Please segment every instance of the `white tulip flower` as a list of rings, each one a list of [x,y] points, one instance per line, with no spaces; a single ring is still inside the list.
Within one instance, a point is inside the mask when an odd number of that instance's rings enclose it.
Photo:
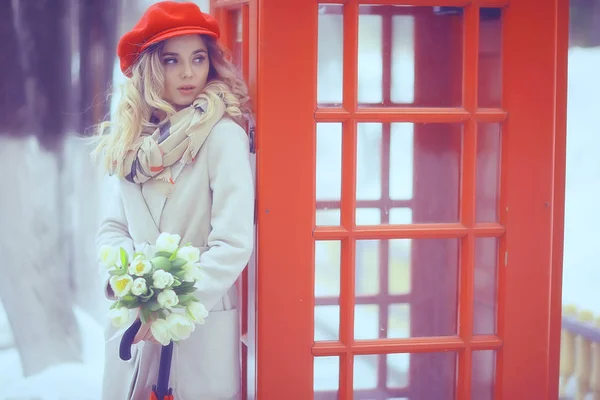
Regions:
[[[169,325],[165,319],[157,319],[152,322],[150,328],[151,328],[151,332],[154,338],[160,343],[164,346],[168,345],[171,340],[171,335]]]
[[[195,325],[190,319],[185,316],[181,314],[176,313],[172,313],[167,316],[167,322],[169,326],[169,330],[173,341],[177,341],[184,340],[190,337],[191,333],[195,330]]]
[[[199,302],[195,301],[190,304],[186,308],[189,316],[194,323],[199,324],[205,324],[205,319],[209,314],[207,310],[203,304]]]
[[[149,261],[142,259],[136,258],[130,265],[128,269],[129,274],[138,276],[142,276],[152,271],[152,265]]]
[[[182,259],[186,261],[188,264],[192,264],[197,262],[200,258],[200,251],[198,248],[191,246],[184,246],[178,251],[177,256],[177,257]]]
[[[183,273],[184,271],[183,280],[187,282],[191,282],[199,280],[201,277],[202,272],[198,264],[186,264],[186,265],[182,267]]]
[[[172,253],[178,248],[181,238],[178,234],[161,233],[158,238],[156,244],[156,251],[164,251]]]
[[[111,309],[108,315],[113,325],[118,328],[122,328],[126,326],[129,322],[130,318],[129,309],[125,307],[118,307],[120,308]]]
[[[179,303],[179,299],[176,293],[171,289],[167,289],[160,292],[157,297],[157,301],[159,305],[163,308],[170,309],[175,306]]]
[[[163,289],[170,286],[174,284],[174,278],[172,274],[163,270],[158,270],[153,273],[152,277],[153,281],[153,286],[158,289]]]
[[[120,258],[120,250],[118,247],[114,246],[102,245],[99,250],[99,257],[101,265],[105,268],[108,269],[115,267]]]
[[[138,278],[133,281],[133,282],[131,290],[131,293],[135,295],[136,296],[141,296],[147,293],[147,284],[145,279],[143,278]]]
[[[131,288],[133,284],[133,278],[129,275],[124,275],[122,276],[112,276],[109,282],[112,289],[114,293],[117,297],[121,297],[125,296],[129,293]]]

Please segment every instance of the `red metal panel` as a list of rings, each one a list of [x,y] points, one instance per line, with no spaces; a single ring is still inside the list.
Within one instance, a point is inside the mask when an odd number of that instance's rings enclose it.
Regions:
[[[249,67],[250,53],[249,49],[250,37],[250,7],[247,3],[242,6],[242,19],[243,23],[242,32],[242,41],[243,45],[242,58],[242,73],[245,81],[248,82],[249,76]]]
[[[471,400],[472,351],[470,344],[472,340],[473,328],[473,305],[474,297],[473,293],[475,238],[473,234],[468,234],[462,241],[461,253],[459,301],[459,334],[467,344],[466,348],[459,356],[459,377],[457,392],[457,399]],[[465,9],[464,27],[463,62],[463,104],[467,111],[472,113],[477,109],[478,101],[478,85],[479,13],[479,8],[473,5]],[[468,227],[473,227],[475,223],[476,204],[475,197],[476,191],[477,141],[477,123],[472,119],[465,124],[461,174],[461,195],[460,208],[461,222]]]
[[[550,304],[548,382],[549,382],[548,395],[550,399],[558,398],[561,326],[562,294],[562,284],[565,194],[567,114],[567,74],[569,27],[569,0],[557,0],[555,8],[556,30],[554,38],[556,47],[555,52],[555,113],[553,193],[554,197],[552,203],[553,212],[552,231],[552,255],[550,285]]]
[[[321,109],[317,110],[315,117],[318,122],[333,122],[344,121],[352,118],[360,122],[412,122],[443,123],[462,122],[468,120],[472,115],[463,108],[450,107],[446,108],[431,107],[427,108],[423,107],[412,107],[408,108],[392,107],[380,108],[362,107],[354,112],[350,112],[346,109],[332,108]],[[473,115],[475,120],[483,122],[501,122],[505,120],[507,116],[505,111],[498,109],[479,109]],[[437,87],[431,87],[432,92]]]
[[[317,33],[317,2],[298,3],[278,0],[258,0],[258,33],[258,81],[261,89],[257,91],[258,151],[258,275],[257,288],[258,316],[257,361],[257,398],[261,400],[282,398],[303,400],[312,398],[313,366],[312,354],[314,293],[313,282],[314,245],[312,235],[315,205],[315,124],[317,45],[315,38]]]
[[[343,239],[347,237],[352,237],[359,240],[374,239],[422,238],[458,238],[470,234],[474,234],[478,236],[501,236],[505,231],[504,227],[495,223],[483,223],[477,224],[476,228],[468,228],[459,223],[454,223],[436,224],[425,224],[372,226],[365,225],[356,227],[352,232],[342,227],[316,227],[314,233],[316,239],[321,240],[328,240]]]
[[[313,353],[319,356],[338,355],[347,351],[356,354],[373,354],[434,352],[453,351],[461,351],[466,347],[465,343],[459,336],[447,336],[445,337],[421,337],[402,339],[357,340],[352,345],[347,346],[338,341],[316,342],[313,348]],[[488,349],[498,349],[502,344],[498,337],[491,335],[481,335],[474,338],[471,344],[473,348],[477,350]]]
[[[256,376],[257,368],[257,295],[256,291],[257,283],[257,267],[255,262],[254,269],[249,271],[248,278],[248,285],[249,289],[247,297],[248,305],[247,311],[248,335],[247,376],[246,375],[247,387],[247,396],[248,400],[256,400],[257,380]],[[248,72],[247,81],[249,88],[249,94],[253,104],[253,109],[255,116],[258,109],[256,100],[258,85],[258,59],[260,52],[258,45],[258,4],[257,0],[251,0],[247,6],[248,12],[248,50],[247,54],[248,58]],[[260,173],[257,165],[257,183],[260,179]],[[255,244],[257,253],[259,244],[257,239]],[[258,137],[255,137],[255,146],[258,146]],[[257,198],[260,198],[260,193],[257,189]]]
[[[252,0],[211,0],[211,10],[214,10],[218,8],[221,9],[233,8],[237,8],[242,4],[247,4],[252,2]]]
[[[211,0],[210,5],[211,13],[217,18],[222,32],[221,41],[231,51],[235,63],[241,66],[241,72],[244,78],[249,85],[249,94],[251,99],[255,99],[256,87],[256,70],[255,66],[250,72],[250,60],[256,63],[257,53],[256,49],[257,37],[257,29],[256,18],[251,19],[250,14],[257,15],[257,6],[256,1],[240,0]],[[256,390],[256,297],[255,293],[256,279],[255,263],[251,262],[252,269],[245,269],[240,279],[237,283],[240,292],[241,322],[242,341],[241,345],[242,363],[242,393],[243,399],[254,399]],[[237,44],[237,28],[239,13],[241,13],[242,31],[242,42]]]
[[[343,14],[343,42],[344,48],[343,71],[343,108],[352,113],[357,109],[358,53],[358,5],[355,0],[351,0],[344,5]],[[356,194],[356,163],[357,127],[355,122],[351,119],[343,122],[342,145],[342,182],[341,205],[341,224],[347,231],[352,231],[355,225]],[[342,241],[341,256],[340,316],[340,342],[348,348],[354,341],[354,313],[356,241],[350,236]],[[351,352],[343,352],[340,357],[340,372],[339,397],[343,399],[351,399],[353,392],[353,373],[354,357]]]
[[[555,258],[560,252],[558,241],[562,242],[561,224],[557,222],[564,206],[562,196],[558,193],[564,184],[564,137],[565,71],[564,64],[566,55],[565,2],[558,0],[548,0],[542,7],[537,0],[519,0],[511,3],[504,13],[503,66],[504,70],[503,105],[509,114],[505,131],[508,142],[508,154],[505,167],[508,183],[506,219],[508,261],[506,266],[503,292],[504,316],[502,335],[504,342],[500,367],[502,371],[502,399],[556,398],[556,376],[558,347],[560,302],[550,300],[559,294],[552,291],[559,290],[560,261]],[[561,45],[557,50],[557,34]],[[560,59],[560,67],[557,72],[557,63]]]

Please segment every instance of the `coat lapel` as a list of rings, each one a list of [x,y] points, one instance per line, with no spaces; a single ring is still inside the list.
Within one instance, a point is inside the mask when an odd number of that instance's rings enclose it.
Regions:
[[[166,202],[176,188],[176,181],[181,172],[185,168],[185,164],[181,163],[177,163],[171,167],[171,177],[174,183],[171,183],[160,180],[153,179],[143,184],[140,192],[147,207],[148,213],[150,215],[156,231],[160,233],[160,223],[162,215]]]
[[[179,162],[171,166],[171,173],[173,181],[176,182],[179,175],[184,168],[186,164]]]
[[[153,218],[147,203],[142,192],[143,186],[123,180],[121,182],[123,199],[125,207],[128,211],[128,217],[132,220],[128,221],[131,235],[135,243],[142,242],[155,243],[160,233],[158,227]]]
[[[160,221],[166,202],[176,188],[178,178],[182,171],[189,165],[182,162],[176,162],[170,166],[170,172],[172,183],[163,181],[165,180],[151,179],[142,185],[141,193],[145,200],[149,213],[153,220],[156,231],[160,232]],[[214,128],[214,126],[201,136],[196,138],[196,145],[198,148],[197,154]],[[189,167],[193,167],[193,160]]]

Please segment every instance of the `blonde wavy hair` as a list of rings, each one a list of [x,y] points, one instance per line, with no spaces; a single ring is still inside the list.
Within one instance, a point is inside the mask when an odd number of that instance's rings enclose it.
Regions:
[[[102,159],[104,168],[107,172],[120,173],[113,170],[114,165],[120,165],[127,152],[131,150],[144,129],[156,126],[155,113],[170,117],[177,111],[162,98],[164,87],[164,75],[160,57],[164,41],[149,48],[141,54],[139,59],[131,68],[131,76],[120,88],[121,96],[112,119],[103,122],[95,127],[94,146],[91,156],[93,160]],[[225,113],[243,127],[244,116],[250,113],[248,91],[247,87],[231,60],[230,53],[213,38],[203,35],[208,51],[210,66],[206,85],[201,95],[211,101],[220,96],[226,106]]]

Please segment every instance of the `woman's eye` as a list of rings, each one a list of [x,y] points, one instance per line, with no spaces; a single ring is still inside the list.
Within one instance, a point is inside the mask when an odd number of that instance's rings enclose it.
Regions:
[[[166,58],[163,60],[164,64],[171,64],[176,63],[176,59],[172,58]]]
[[[203,56],[195,58],[195,60],[197,63],[201,63],[204,62],[205,58],[206,57]]]

